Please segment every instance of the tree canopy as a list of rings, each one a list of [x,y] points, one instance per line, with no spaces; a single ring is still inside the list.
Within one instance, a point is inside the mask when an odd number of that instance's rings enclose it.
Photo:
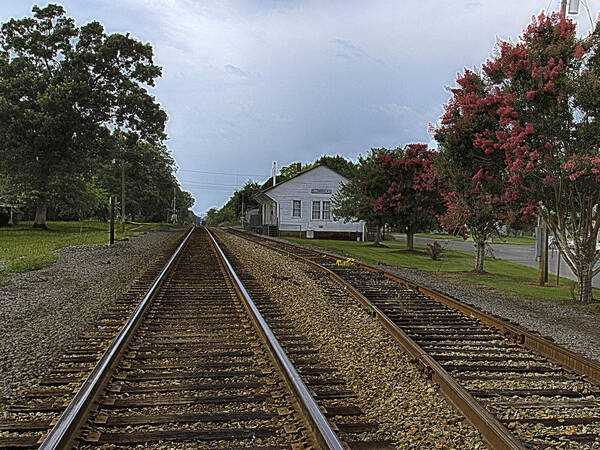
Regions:
[[[167,115],[147,89],[161,74],[161,68],[154,64],[152,47],[124,34],[106,34],[101,24],[93,21],[79,28],[60,5],[50,4],[43,8],[33,6],[33,17],[8,20],[0,29],[0,135],[2,142],[0,175],[7,180],[3,194],[37,206],[36,224],[44,227],[47,207],[77,207],[88,202],[96,189],[88,182],[94,178],[97,161],[108,159],[113,131],[122,130],[139,139],[155,145],[162,144]]]
[[[233,225],[239,223],[242,213],[259,205],[253,197],[263,189],[259,184],[249,179],[241,189],[237,189],[227,202],[221,209],[211,208],[206,219],[208,225]]]
[[[499,130],[501,126],[494,113],[501,104],[499,96],[492,94],[486,80],[473,71],[465,70],[464,74],[457,76],[457,87],[450,89],[452,96],[450,100],[445,106],[445,111],[438,128],[434,130],[434,136],[439,145],[439,155],[436,161],[436,167],[442,178],[446,190],[445,201],[447,209],[441,220],[442,225],[449,229],[455,229],[472,236],[477,248],[475,266],[475,270],[480,272],[484,269],[485,241],[512,213],[505,197],[505,176],[503,155],[499,153],[490,153],[475,144],[478,137],[485,131]]]
[[[376,157],[376,161],[389,179],[389,184],[387,190],[378,200],[384,209],[389,210],[388,223],[407,234],[407,250],[413,250],[414,236],[416,232],[428,231],[437,227],[439,216],[443,214],[445,208],[440,190],[441,186],[440,179],[434,167],[436,152],[428,149],[427,144],[409,144],[404,148],[400,147],[391,152],[382,154]]]
[[[392,180],[390,171],[380,165],[378,159],[393,154],[390,150],[383,148],[376,148],[370,150],[367,154],[359,156],[355,174],[349,181],[341,186],[339,190],[332,198],[334,216],[350,221],[358,219],[366,221],[376,226],[375,246],[380,245],[382,225],[393,221],[393,212],[385,202],[384,198],[391,184]]]

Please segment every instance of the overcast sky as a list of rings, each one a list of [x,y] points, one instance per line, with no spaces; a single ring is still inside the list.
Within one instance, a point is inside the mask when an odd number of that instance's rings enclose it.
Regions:
[[[108,32],[129,32],[134,38],[153,44],[157,63],[163,67],[163,74],[154,92],[169,116],[167,143],[179,167],[177,174],[183,188],[190,191],[196,200],[194,211],[198,214],[223,205],[235,189],[251,178],[263,182],[270,174],[273,160],[280,167],[296,161],[311,162],[323,154],[340,154],[351,159],[373,147],[394,147],[412,142],[431,143],[427,125],[437,121],[448,98],[445,86],[453,85],[458,71],[480,65],[491,54],[497,38],[515,40],[535,13],[559,8],[560,0],[452,0],[364,0],[321,0],[315,1],[277,0],[69,0],[60,2],[79,25],[98,19]],[[32,3],[28,0],[1,0],[0,21],[30,15]],[[583,7],[576,19],[585,33],[591,26]],[[588,0],[594,18],[597,13],[600,0]]]

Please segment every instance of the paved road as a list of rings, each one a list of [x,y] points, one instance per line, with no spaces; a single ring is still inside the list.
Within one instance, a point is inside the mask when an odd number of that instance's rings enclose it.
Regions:
[[[495,258],[502,259],[534,268],[538,268],[538,262],[535,258],[535,246],[519,245],[500,243],[495,244],[489,244],[492,253]],[[437,241],[446,248],[461,251],[475,253],[475,247],[473,242],[415,237],[415,243],[423,246],[434,241]],[[549,271],[551,283],[555,281],[552,275],[556,274],[558,255],[558,251],[549,249]],[[575,280],[576,278],[561,256],[560,276]],[[402,234],[392,233],[392,235],[396,240],[405,241],[406,236]],[[592,283],[594,287],[600,288],[600,277],[596,276]]]

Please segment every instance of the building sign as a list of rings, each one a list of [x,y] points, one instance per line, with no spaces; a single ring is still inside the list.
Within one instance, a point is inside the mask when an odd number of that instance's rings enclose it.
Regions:
[[[330,189],[311,189],[311,193],[314,194],[331,194],[332,192],[332,190]]]

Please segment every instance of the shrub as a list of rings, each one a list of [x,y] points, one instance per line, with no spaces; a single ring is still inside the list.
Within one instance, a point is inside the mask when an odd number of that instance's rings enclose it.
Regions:
[[[440,257],[444,249],[443,248],[437,241],[435,241],[432,243],[427,244],[426,253],[432,260],[438,260]]]

